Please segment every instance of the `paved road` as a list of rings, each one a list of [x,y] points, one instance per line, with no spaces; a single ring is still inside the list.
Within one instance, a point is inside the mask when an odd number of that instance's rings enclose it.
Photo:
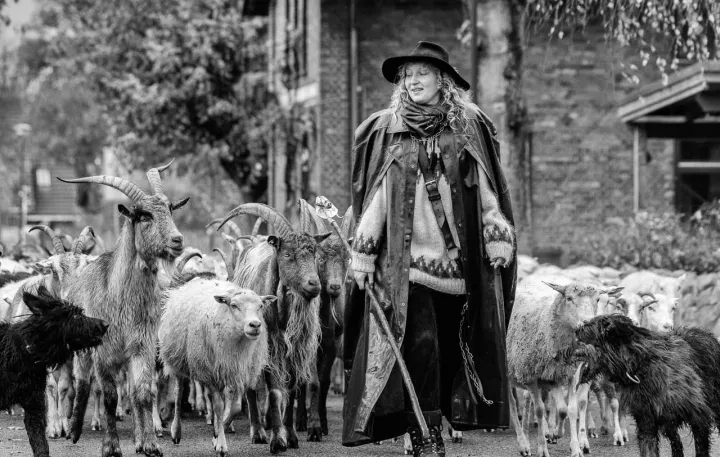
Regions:
[[[329,399],[330,433],[321,443],[307,443],[301,433],[300,449],[287,451],[285,457],[376,456],[403,456],[402,442],[347,448],[340,446],[340,430],[342,402],[340,397],[334,396]],[[511,431],[488,433],[480,431],[466,432],[463,444],[453,444],[446,440],[447,457],[474,456],[517,456],[515,433]],[[183,442],[177,446],[172,444],[167,433],[160,441],[166,457],[211,457],[215,455],[211,446],[211,427],[204,424],[204,419],[192,417],[183,420]],[[32,457],[25,430],[10,429],[23,426],[22,417],[6,415],[3,411],[0,415],[0,457]],[[77,445],[64,439],[50,440],[51,457],[92,457],[100,455],[100,443],[104,432],[89,431],[89,416],[84,433]],[[229,435],[228,440],[231,457],[270,456],[268,445],[249,445],[247,420],[236,421],[237,434]],[[610,436],[602,436],[597,439],[591,439],[591,451],[593,456],[610,457],[630,457],[639,455],[632,425],[630,431],[631,443],[625,447],[614,447]],[[120,437],[123,454],[128,457],[135,455],[132,439],[131,421],[119,422]],[[548,445],[552,457],[569,455],[568,439],[564,438],[557,445]],[[686,455],[694,456],[694,447],[688,432],[682,432]],[[670,452],[666,441],[661,443],[661,457],[670,457]],[[717,447],[711,455],[715,457],[720,457],[720,446],[716,437],[714,443]],[[535,435],[534,430],[530,438],[533,450],[535,447]]]

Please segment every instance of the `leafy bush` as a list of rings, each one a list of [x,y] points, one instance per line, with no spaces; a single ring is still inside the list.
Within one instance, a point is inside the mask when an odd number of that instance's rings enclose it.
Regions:
[[[715,202],[700,209],[692,217],[688,218],[678,214],[668,213],[657,214],[645,212],[638,213],[634,218],[620,219],[599,227],[590,234],[579,235],[574,239],[568,254],[571,263],[585,263],[602,267],[623,268],[682,270],[703,273],[720,271],[720,202]]]

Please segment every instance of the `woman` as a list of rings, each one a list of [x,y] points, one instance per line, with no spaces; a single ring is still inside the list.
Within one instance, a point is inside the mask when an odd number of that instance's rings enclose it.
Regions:
[[[410,55],[387,59],[381,68],[386,79],[395,85],[389,109],[371,115],[356,131],[353,150],[352,203],[356,223],[351,264],[355,280],[345,314],[344,360],[351,374],[345,399],[343,445],[354,446],[410,433],[415,455],[430,454],[445,455],[441,432],[443,414],[456,430],[508,427],[508,395],[505,354],[505,331],[515,293],[516,273],[513,219],[506,181],[500,166],[494,125],[468,98],[469,85],[449,63],[447,51],[437,44],[421,41]],[[364,288],[367,281],[379,297],[400,347],[432,437],[424,442],[393,355],[380,326],[370,314]]]

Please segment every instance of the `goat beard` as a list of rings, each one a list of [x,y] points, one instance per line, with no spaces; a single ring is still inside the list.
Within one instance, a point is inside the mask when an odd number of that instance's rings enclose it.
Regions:
[[[311,379],[321,337],[321,327],[319,315],[320,307],[320,298],[316,297],[308,301],[292,291],[288,296],[288,308],[289,312],[287,325],[283,333],[283,340],[285,347],[285,359],[290,372],[295,374],[295,379],[298,384],[306,383]]]

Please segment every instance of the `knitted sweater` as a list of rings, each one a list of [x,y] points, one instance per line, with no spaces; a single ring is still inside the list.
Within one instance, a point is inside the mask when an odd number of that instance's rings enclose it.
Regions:
[[[465,294],[465,284],[463,276],[455,260],[450,259],[441,230],[437,223],[427,192],[423,175],[418,170],[414,200],[407,202],[414,205],[413,231],[410,249],[411,260],[410,271],[410,281],[418,283],[440,292],[450,294]],[[387,212],[387,178],[383,178],[382,184],[374,194],[370,203],[361,217],[356,229],[352,255],[352,268],[359,272],[374,273],[375,263],[385,236]],[[489,259],[502,258],[508,263],[512,260],[514,239],[513,228],[500,212],[498,201],[483,170],[478,166],[482,209],[483,235],[486,253]],[[443,173],[438,181],[438,186],[447,221],[456,246],[460,246],[452,210],[451,191],[446,177]]]

